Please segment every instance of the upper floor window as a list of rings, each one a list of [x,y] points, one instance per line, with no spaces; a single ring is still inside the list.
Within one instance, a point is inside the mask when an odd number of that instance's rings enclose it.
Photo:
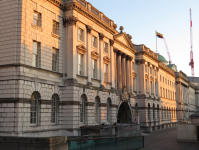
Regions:
[[[92,36],[92,47],[95,47],[96,49],[97,45],[97,38],[94,36]]]
[[[80,28],[78,28],[78,40],[83,41],[83,30]]]
[[[155,77],[156,75],[156,70],[154,71],[155,73]]]
[[[59,23],[55,21],[53,21],[53,33],[58,35],[59,33]]]
[[[57,121],[58,106],[58,102],[59,98],[57,94],[55,94],[52,96],[51,109],[51,123],[56,123]]]
[[[164,82],[164,76],[163,78],[163,84]]]
[[[104,52],[107,53],[108,53],[108,43],[105,43],[104,41]]]
[[[35,67],[39,67],[40,63],[39,65],[40,57],[40,43],[35,41],[33,41],[32,56],[32,66]]]
[[[104,81],[107,82],[108,82],[108,64],[104,64]]]
[[[145,72],[147,72],[147,65],[145,65]]]
[[[37,26],[41,27],[41,14],[37,12],[33,12],[33,24]]]
[[[82,65],[83,61],[82,63],[83,57],[83,55],[82,54],[78,54],[78,75],[82,75]]]
[[[96,79],[97,77],[97,60],[96,59],[92,59],[92,78]]]
[[[58,49],[53,48],[52,51],[52,71],[53,71],[57,72],[58,70]]]
[[[161,74],[160,76],[160,82],[161,80]]]
[[[152,74],[152,68],[150,68],[150,74]]]

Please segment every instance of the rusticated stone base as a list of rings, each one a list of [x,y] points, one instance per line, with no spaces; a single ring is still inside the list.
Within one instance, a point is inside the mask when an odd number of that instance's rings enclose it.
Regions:
[[[66,143],[67,139],[67,137],[58,137],[42,138],[38,138],[14,137],[0,137],[0,149],[3,150],[68,150],[68,144]]]

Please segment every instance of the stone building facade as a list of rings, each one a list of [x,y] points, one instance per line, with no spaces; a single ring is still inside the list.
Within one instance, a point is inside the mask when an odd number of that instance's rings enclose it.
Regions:
[[[131,36],[123,32],[124,28],[120,26],[120,32],[117,31],[117,25],[110,19],[89,3],[83,0],[0,0],[0,6],[1,10],[0,15],[2,22],[0,28],[0,111],[0,136],[6,136],[43,137],[51,136],[74,135],[81,135],[80,127],[85,126],[94,126],[102,124],[111,125],[115,123],[124,124],[140,123],[141,129],[147,131],[157,130],[174,126],[178,120],[185,121],[182,114],[187,111],[191,113],[197,110],[198,103],[197,86],[192,83],[186,78],[182,77],[183,72],[176,72],[170,68],[159,59],[159,55],[155,53],[144,45],[135,45],[131,40]],[[183,91],[185,93],[183,98],[180,94]],[[189,97],[189,101],[185,100],[185,96]]]

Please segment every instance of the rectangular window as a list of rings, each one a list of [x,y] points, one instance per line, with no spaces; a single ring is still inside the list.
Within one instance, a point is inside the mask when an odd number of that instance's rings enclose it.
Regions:
[[[147,72],[147,65],[145,65],[145,72]]]
[[[97,60],[96,59],[92,59],[92,78],[96,79],[97,77],[97,73],[96,75],[97,69],[96,71],[97,65]]]
[[[82,65],[83,55],[82,54],[78,54],[78,75],[82,75]]]
[[[150,68],[150,74],[152,74],[152,68]]]
[[[105,43],[104,41],[104,52],[107,53],[108,53],[108,43]]]
[[[55,21],[53,21],[53,33],[58,35],[59,33],[59,23]]]
[[[37,12],[34,12],[33,15],[33,24],[37,26],[41,27],[41,14]]]
[[[160,87],[160,95],[162,98],[162,87]]]
[[[150,82],[151,86],[151,92],[153,95],[153,90],[152,81]]]
[[[135,82],[135,78],[133,78],[133,91],[136,91],[135,87],[136,88],[135,86],[137,84]]]
[[[161,80],[161,74],[160,76],[160,82]]]
[[[83,30],[79,28],[78,29],[78,40],[83,41]]]
[[[35,67],[39,67],[40,52],[40,43],[35,41],[33,41],[32,56],[32,66]]]
[[[145,86],[146,92],[147,93],[148,92],[147,87],[147,79],[145,80],[145,84],[146,88]]]
[[[58,72],[58,49],[53,48],[52,51],[52,71]]]
[[[108,82],[108,64],[104,64],[104,81],[107,82]]]
[[[94,36],[92,36],[92,47],[95,47],[96,49],[97,45],[97,38]]]

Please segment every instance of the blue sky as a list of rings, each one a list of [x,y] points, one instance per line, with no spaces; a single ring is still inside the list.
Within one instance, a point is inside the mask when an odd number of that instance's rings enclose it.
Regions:
[[[189,65],[190,59],[190,7],[192,10],[193,32],[193,48],[195,67],[195,76],[199,76],[199,59],[196,58],[199,54],[199,0],[168,0],[164,1],[156,0],[117,0],[88,0],[93,6],[103,13],[118,25],[117,31],[120,26],[124,26],[124,31],[128,34],[132,35],[132,42],[135,44],[145,44],[149,48],[155,52],[156,50],[156,44],[155,29],[164,36],[167,42],[168,47],[171,56],[172,62],[176,64],[179,72],[181,70],[189,76],[191,76],[191,69]],[[168,57],[164,43],[162,39],[158,39],[157,46],[158,52],[162,55],[168,60]]]

